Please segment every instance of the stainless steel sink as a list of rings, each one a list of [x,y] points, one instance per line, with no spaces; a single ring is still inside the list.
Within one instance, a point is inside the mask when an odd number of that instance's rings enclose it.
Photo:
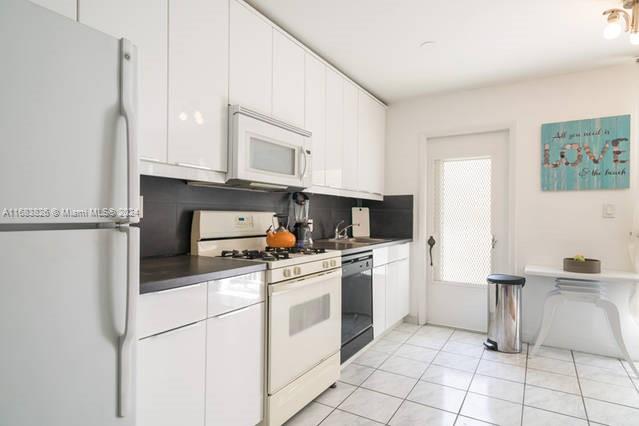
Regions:
[[[328,241],[332,243],[343,244],[375,244],[387,242],[389,240],[372,238],[362,237],[353,237],[355,238],[337,239],[328,239]]]

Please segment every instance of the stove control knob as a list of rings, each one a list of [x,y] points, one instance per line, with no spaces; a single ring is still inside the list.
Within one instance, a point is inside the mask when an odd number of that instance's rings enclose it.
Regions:
[[[296,275],[300,275],[301,273],[302,272],[300,267],[294,267],[293,272]]]
[[[330,261],[330,266],[332,267],[336,267],[337,265],[336,259],[335,261],[334,259]]]
[[[322,267],[326,269],[327,268],[329,267],[329,262],[327,261],[323,261],[322,266]]]
[[[283,272],[284,277],[288,277],[287,278],[291,276],[291,270],[289,269],[284,269]]]

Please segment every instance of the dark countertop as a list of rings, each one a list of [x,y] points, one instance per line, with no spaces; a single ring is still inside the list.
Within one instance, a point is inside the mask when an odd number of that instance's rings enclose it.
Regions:
[[[338,243],[323,239],[314,241],[313,246],[315,248],[323,248],[329,250],[341,250],[342,255],[348,255],[385,247],[412,242],[412,239],[383,239],[383,242],[367,243],[350,243],[345,241]]]
[[[180,256],[162,257],[141,259],[140,266],[140,294],[153,292],[195,284],[207,281],[222,279],[266,270],[266,264],[252,261],[213,257],[182,255]]]

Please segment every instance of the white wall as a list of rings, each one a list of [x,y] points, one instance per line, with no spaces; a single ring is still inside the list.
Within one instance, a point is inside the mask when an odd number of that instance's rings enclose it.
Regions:
[[[419,316],[420,322],[427,321],[425,284],[426,231],[421,228],[420,219],[426,207],[420,192],[421,156],[427,136],[441,136],[476,129],[482,130],[511,128],[513,198],[512,202],[513,232],[512,237],[513,273],[522,274],[525,264],[559,265],[562,258],[579,253],[601,259],[605,268],[627,270],[631,268],[627,252],[628,234],[631,228],[634,201],[639,198],[637,188],[638,174],[639,64],[629,64],[487,88],[419,98],[393,104],[388,110],[386,160],[386,194],[415,194],[415,239],[412,263],[412,299],[411,314]],[[540,136],[542,123],[623,114],[632,113],[631,170],[631,190],[543,193],[540,188]],[[548,344],[601,353],[617,354],[616,346],[602,314],[587,305],[565,305],[558,313]],[[535,336],[541,316],[544,295],[554,285],[550,279],[529,279],[524,291],[523,331],[525,340]],[[627,305],[631,285],[611,288],[611,296],[623,305],[623,326],[634,357],[639,360],[639,327],[630,317]],[[617,219],[602,219],[602,203],[614,203],[617,208]]]

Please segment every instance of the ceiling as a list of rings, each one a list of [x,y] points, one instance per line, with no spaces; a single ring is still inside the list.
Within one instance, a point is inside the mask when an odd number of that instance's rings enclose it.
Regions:
[[[390,103],[403,99],[431,93],[486,86],[498,83],[593,68],[627,61],[639,54],[639,46],[631,46],[625,33],[615,41],[603,40],[602,33],[605,22],[601,14],[607,8],[620,6],[621,2],[613,0],[456,0],[248,0],[248,2],[381,99]],[[434,44],[420,47],[421,42],[433,40]]]

